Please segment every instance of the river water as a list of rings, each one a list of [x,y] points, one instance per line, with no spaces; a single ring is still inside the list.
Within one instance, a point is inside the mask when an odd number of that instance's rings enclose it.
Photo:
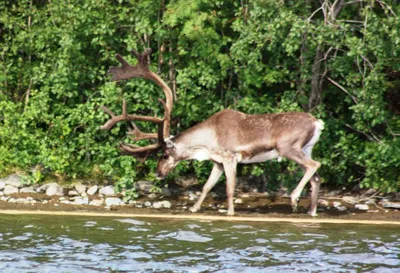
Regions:
[[[107,272],[250,272],[372,272],[380,273],[393,272],[400,272],[400,226],[316,224],[263,223],[246,223],[215,221],[200,221],[128,218],[40,216],[18,216],[0,215],[0,273],[39,272],[76,272],[80,273]]]

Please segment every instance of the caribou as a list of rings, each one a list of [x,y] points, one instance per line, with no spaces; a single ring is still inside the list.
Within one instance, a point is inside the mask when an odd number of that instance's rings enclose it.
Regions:
[[[228,206],[227,215],[234,215],[234,192],[236,180],[237,165],[263,162],[284,157],[297,163],[304,171],[304,175],[299,183],[290,195],[293,212],[297,212],[297,204],[302,191],[310,180],[311,186],[311,205],[308,213],[313,216],[317,216],[318,195],[321,179],[317,172],[321,164],[311,158],[313,146],[317,143],[325,124],[308,113],[298,112],[290,112],[266,114],[246,114],[238,111],[227,109],[214,114],[206,120],[174,136],[170,135],[171,114],[173,107],[173,94],[168,85],[155,73],[150,70],[148,61],[152,49],[147,49],[141,54],[135,51],[130,52],[137,58],[137,65],[131,65],[120,55],[116,53],[116,58],[122,65],[110,68],[109,72],[112,76],[112,81],[119,81],[134,78],[144,78],[152,81],[162,88],[166,98],[165,103],[162,99],[158,99],[164,109],[164,114],[163,118],[128,114],[125,99],[123,102],[121,115],[115,115],[111,110],[104,106],[101,107],[111,118],[100,129],[109,130],[117,123],[123,121],[130,121],[133,127],[127,132],[134,141],[143,140],[154,140],[156,142],[143,147],[120,142],[119,147],[122,152],[144,159],[151,153],[161,150],[162,154],[157,166],[157,177],[161,179],[166,177],[182,160],[212,160],[213,168],[198,200],[189,210],[194,213],[199,211],[207,194],[214,186],[224,171],[226,178],[226,189]],[[155,123],[157,127],[157,133],[143,133],[133,121],[144,121]]]

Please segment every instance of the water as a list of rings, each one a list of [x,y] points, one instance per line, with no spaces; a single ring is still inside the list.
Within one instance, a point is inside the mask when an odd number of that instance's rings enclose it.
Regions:
[[[77,272],[81,273],[104,272],[242,272],[374,272],[378,273],[393,272],[400,272],[400,231],[398,226],[347,225],[327,224],[252,223],[219,222],[154,219],[135,219],[91,217],[33,216],[8,216],[0,215],[0,273],[29,272]]]

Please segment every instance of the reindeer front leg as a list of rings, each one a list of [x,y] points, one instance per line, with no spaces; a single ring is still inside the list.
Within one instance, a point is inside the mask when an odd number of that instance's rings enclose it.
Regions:
[[[219,163],[214,163],[214,165],[210,175],[206,183],[203,188],[202,193],[199,199],[198,200],[189,210],[194,213],[200,210],[202,204],[208,193],[215,185],[222,174],[223,172],[223,165]]]
[[[234,215],[234,202],[233,200],[236,181],[236,175],[237,163],[235,159],[233,157],[233,159],[223,163],[224,168],[226,177],[226,186],[227,196],[228,208],[227,215],[232,216]]]

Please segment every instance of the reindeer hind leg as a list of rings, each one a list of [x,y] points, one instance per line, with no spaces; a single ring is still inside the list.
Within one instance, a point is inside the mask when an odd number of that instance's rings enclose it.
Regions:
[[[300,149],[293,148],[288,151],[282,154],[285,157],[298,163],[305,171],[303,178],[301,180],[291,195],[291,202],[293,211],[296,212],[297,210],[297,203],[299,199],[301,193],[305,186],[308,182],[314,175],[320,166],[321,164],[318,162],[313,160]],[[318,192],[315,193],[318,194]]]

